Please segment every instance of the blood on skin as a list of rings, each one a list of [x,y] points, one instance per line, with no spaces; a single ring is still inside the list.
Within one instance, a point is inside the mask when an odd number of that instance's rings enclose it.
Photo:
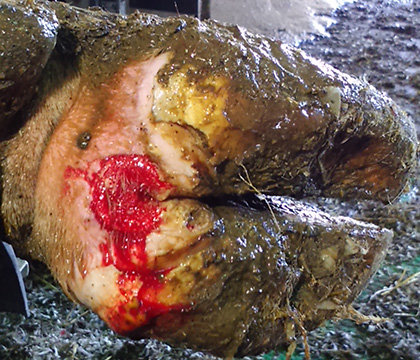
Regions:
[[[160,206],[156,196],[168,190],[173,186],[160,180],[155,164],[146,155],[115,155],[99,160],[99,170],[93,173],[83,169],[67,168],[64,175],[65,179],[76,178],[82,179],[87,182],[90,188],[91,199],[90,208],[99,224],[108,234],[107,242],[100,245],[99,249],[102,254],[103,266],[115,266],[121,273],[118,280],[118,286],[124,300],[109,312],[108,324],[117,332],[127,332],[147,323],[154,317],[171,310],[182,310],[182,305],[166,306],[157,300],[158,293],[165,286],[164,277],[171,269],[157,271],[149,268],[145,248],[147,235],[159,228],[165,208]]]

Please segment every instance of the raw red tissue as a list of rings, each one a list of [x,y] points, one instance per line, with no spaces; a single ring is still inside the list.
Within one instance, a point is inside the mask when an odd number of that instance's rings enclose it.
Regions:
[[[157,295],[164,285],[164,277],[171,269],[161,270],[150,269],[147,264],[147,255],[145,250],[146,238],[150,233],[158,229],[162,220],[162,214],[165,210],[156,199],[156,195],[171,188],[170,184],[160,180],[156,165],[146,155],[114,155],[100,160],[99,169],[96,173],[90,173],[86,170],[67,168],[65,174],[65,178],[81,178],[89,184],[91,197],[90,208],[101,227],[108,232],[107,242],[100,245],[104,266],[114,265],[121,273],[118,280],[120,292],[126,300],[115,309],[112,316],[115,329],[122,330],[127,314],[126,304],[136,297],[139,304],[139,308],[130,310],[130,316],[145,315],[146,324],[153,317],[173,309],[179,309],[179,305],[172,307],[165,306],[157,300]],[[131,289],[139,279],[143,285],[139,288],[134,295]]]

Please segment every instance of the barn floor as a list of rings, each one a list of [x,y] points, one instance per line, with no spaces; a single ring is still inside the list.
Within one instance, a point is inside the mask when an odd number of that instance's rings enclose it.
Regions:
[[[366,315],[374,315],[390,319],[380,324],[369,322],[359,325],[347,320],[335,323],[329,322],[323,327],[311,333],[309,337],[312,359],[420,359],[420,170],[412,180],[412,190],[395,203],[386,206],[372,202],[356,202],[344,205],[337,201],[321,199],[312,200],[327,211],[373,222],[394,230],[394,242],[382,267],[356,302],[355,308]],[[394,100],[408,112],[415,121],[420,134],[420,3],[416,0],[361,0],[345,5],[333,14],[336,23],[328,29],[329,37],[316,36],[311,40],[303,43],[299,46],[309,53],[328,62],[343,71],[367,78],[374,86],[389,93]],[[148,359],[217,359],[200,353],[172,348],[156,341],[147,340],[134,342],[115,335],[93,314],[82,307],[68,301],[42,264],[32,264],[30,275],[26,280],[31,316],[27,319],[15,314],[0,313],[0,359],[26,360],[31,359]],[[285,351],[279,351],[245,359],[284,359]],[[301,343],[292,359],[304,359],[303,347]]]

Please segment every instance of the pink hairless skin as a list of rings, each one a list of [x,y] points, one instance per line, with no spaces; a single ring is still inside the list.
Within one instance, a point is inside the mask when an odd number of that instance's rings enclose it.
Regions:
[[[67,284],[63,284],[71,296],[91,307],[117,332],[124,334],[148,323],[150,319],[168,311],[186,310],[190,305],[183,297],[161,295],[167,276],[178,263],[175,256],[178,250],[194,251],[194,245],[200,235],[210,229],[211,220],[199,225],[188,222],[189,210],[198,206],[191,199],[178,200],[171,198],[175,191],[188,193],[195,185],[194,175],[198,171],[177,150],[172,139],[163,137],[155,127],[162,126],[153,122],[151,93],[156,72],[168,60],[165,54],[147,61],[134,63],[122,69],[98,89],[91,89],[87,84],[60,123],[48,145],[40,168],[37,194],[40,213],[46,208],[59,219],[57,232],[69,231],[69,239],[74,239],[71,248],[82,249],[80,257],[71,254],[74,264],[68,264],[68,270],[73,276],[67,278]],[[89,133],[89,142],[81,148],[75,148],[79,134]],[[149,152],[163,165],[160,169],[146,152],[151,148]],[[50,192],[52,183],[59,192]],[[170,260],[164,260],[169,253]],[[172,164],[178,161],[177,168]]]

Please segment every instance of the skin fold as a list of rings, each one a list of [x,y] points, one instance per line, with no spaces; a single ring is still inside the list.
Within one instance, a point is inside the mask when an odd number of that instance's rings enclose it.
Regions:
[[[1,211],[5,235],[20,253],[46,263],[65,292],[72,299],[92,309],[116,332],[134,338],[153,337],[178,346],[185,346],[227,357],[254,354],[293,343],[297,336],[322,324],[327,319],[345,317],[352,302],[378,267],[393,235],[390,231],[343,217],[333,217],[290,197],[319,196],[375,198],[386,203],[396,198],[406,187],[416,160],[417,140],[411,120],[389,98],[361,80],[348,76],[288,45],[249,33],[242,28],[183,16],[167,19],[136,13],[127,18],[97,10],[78,9],[62,3],[41,2],[31,5],[1,0],[0,10],[1,37],[16,39],[4,43],[9,55],[0,57],[1,68],[7,69],[0,81],[1,172],[2,180]],[[23,46],[30,49],[31,57],[22,57]]]

